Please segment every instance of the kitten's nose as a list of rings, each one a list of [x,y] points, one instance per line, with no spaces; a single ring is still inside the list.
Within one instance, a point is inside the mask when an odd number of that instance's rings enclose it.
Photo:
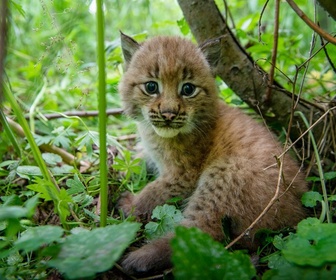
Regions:
[[[172,121],[176,118],[177,114],[173,112],[169,111],[165,111],[167,112],[161,112],[161,116],[163,120],[164,119],[166,121]]]

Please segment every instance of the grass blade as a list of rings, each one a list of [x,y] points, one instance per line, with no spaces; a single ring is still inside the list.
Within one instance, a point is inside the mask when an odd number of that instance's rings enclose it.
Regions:
[[[106,139],[106,122],[107,118],[106,113],[106,97],[105,93],[106,89],[105,70],[105,58],[104,35],[104,23],[103,4],[103,0],[96,0],[96,6],[97,10],[96,14],[97,20],[97,49],[99,78],[98,91],[98,99],[99,121],[99,129],[100,157],[100,188],[101,210],[100,226],[106,226],[107,214],[107,162]]]

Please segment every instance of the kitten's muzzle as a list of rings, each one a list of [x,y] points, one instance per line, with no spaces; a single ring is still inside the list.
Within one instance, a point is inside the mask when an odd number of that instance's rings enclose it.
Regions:
[[[177,116],[177,113],[170,111],[166,111],[164,112],[160,112],[160,115],[162,119],[166,122],[170,122],[174,120]]]

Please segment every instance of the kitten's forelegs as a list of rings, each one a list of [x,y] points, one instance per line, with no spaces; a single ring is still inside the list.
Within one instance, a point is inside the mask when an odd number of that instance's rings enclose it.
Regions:
[[[185,198],[191,194],[194,183],[190,178],[184,177],[179,177],[178,179],[166,177],[160,177],[154,181],[150,183],[138,194],[134,195],[128,192],[124,193],[121,197],[118,203],[117,208],[121,209],[127,217],[132,214],[141,220],[149,220],[151,216],[153,210],[156,206],[165,204],[170,198],[177,197]]]
[[[157,272],[169,268],[171,265],[171,257],[172,251],[170,247],[170,240],[174,235],[171,233],[164,237],[157,239],[135,251],[128,254],[122,263],[122,265],[125,271],[131,274],[135,274],[147,272]],[[196,197],[192,196],[184,212],[185,217],[180,224],[187,227],[197,227],[208,233],[210,235],[217,240],[222,240],[224,236],[220,216],[213,215],[215,211],[209,207],[208,202],[200,200]],[[207,208],[207,210],[201,210]]]

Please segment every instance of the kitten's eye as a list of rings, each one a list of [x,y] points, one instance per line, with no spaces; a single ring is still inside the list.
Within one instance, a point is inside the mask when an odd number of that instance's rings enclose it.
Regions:
[[[153,81],[148,81],[150,82],[145,83],[145,89],[147,93],[151,95],[156,94],[159,92],[158,87],[158,83]]]
[[[184,96],[189,97],[193,96],[193,95],[195,92],[196,87],[192,84],[191,83],[187,83],[183,85],[181,91],[181,95]]]

